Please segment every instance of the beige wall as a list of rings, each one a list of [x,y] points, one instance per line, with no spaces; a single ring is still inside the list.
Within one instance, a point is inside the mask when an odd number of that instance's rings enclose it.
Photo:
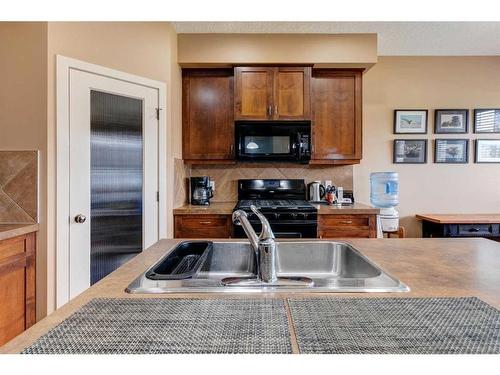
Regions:
[[[500,57],[379,57],[378,63],[363,76],[363,159],[360,165],[354,167],[354,188],[358,200],[369,202],[369,173],[377,171],[398,171],[400,176],[400,202],[399,209],[403,224],[408,230],[409,236],[420,236],[420,225],[414,218],[415,213],[499,213],[500,209],[500,164],[474,164],[473,159],[474,146],[470,144],[470,163],[465,165],[433,164],[433,138],[493,138],[500,139],[500,135],[480,135],[472,134],[472,130],[466,135],[433,135],[434,119],[434,109],[447,108],[469,108],[472,121],[472,109],[480,107],[500,107]],[[393,135],[393,110],[399,108],[427,108],[429,112],[429,133],[422,136]],[[392,165],[392,140],[396,138],[425,138],[429,140],[428,163],[423,165]]]
[[[377,62],[377,34],[372,34],[178,34],[178,61],[181,66],[216,64],[263,64],[278,63],[313,64],[317,66],[349,66],[368,67]]]
[[[39,318],[46,309],[45,287],[47,275],[46,258],[46,230],[47,226],[46,213],[46,176],[47,144],[46,139],[47,93],[47,23],[41,22],[0,22],[0,150],[39,150],[39,203],[38,212],[40,224],[40,229],[37,239],[37,309]]]
[[[176,63],[176,34],[170,23],[161,22],[48,22],[48,112],[47,116],[48,142],[48,200],[50,204],[48,208],[48,235],[47,246],[49,250],[47,256],[47,311],[52,311],[55,306],[55,217],[55,171],[56,109],[55,105],[56,99],[55,87],[56,55],[58,54],[96,64],[167,83],[167,102],[163,105],[167,112],[167,126],[173,127],[173,132],[178,137],[180,126],[180,73]],[[181,152],[173,137],[167,141],[171,150],[178,154]],[[173,193],[173,182],[170,178],[168,182],[168,193],[170,197]],[[168,160],[172,167],[174,160]],[[40,299],[45,298],[42,293]]]

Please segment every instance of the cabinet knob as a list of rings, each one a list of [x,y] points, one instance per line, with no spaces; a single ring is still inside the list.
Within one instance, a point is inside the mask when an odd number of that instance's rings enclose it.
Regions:
[[[79,215],[76,215],[74,219],[76,223],[84,223],[86,220],[86,216],[82,214],[77,214]]]

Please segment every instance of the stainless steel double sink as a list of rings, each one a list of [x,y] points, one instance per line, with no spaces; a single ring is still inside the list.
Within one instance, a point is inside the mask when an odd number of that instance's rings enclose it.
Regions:
[[[221,282],[224,278],[235,277],[251,277],[255,276],[256,269],[254,252],[249,243],[244,241],[226,242],[213,242],[204,262],[196,274],[188,278],[176,280],[153,280],[145,275],[164,259],[163,258],[130,284],[126,290],[130,293],[230,293],[309,292],[405,292],[410,290],[407,286],[385,272],[349,244],[341,242],[314,240],[316,241],[288,241],[278,242],[277,261],[277,270],[278,276],[289,277],[306,277],[313,280],[313,285],[306,286],[262,285],[254,286],[234,285],[224,286]]]

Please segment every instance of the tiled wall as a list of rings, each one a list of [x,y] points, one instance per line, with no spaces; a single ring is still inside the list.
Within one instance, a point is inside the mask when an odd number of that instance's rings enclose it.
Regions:
[[[188,202],[188,195],[189,191],[188,186],[188,178],[190,173],[190,169],[188,165],[185,165],[182,159],[174,159],[174,203],[173,208],[178,207],[183,205]]]
[[[215,193],[212,202],[230,202],[237,201],[237,179],[275,178],[292,179],[304,179],[306,183],[317,180],[332,180],[335,186],[341,186],[346,189],[351,190],[353,186],[353,166],[304,166],[288,164],[272,164],[268,166],[245,164],[238,164],[234,165],[192,166],[187,172],[186,176],[208,176],[215,181]]]
[[[37,222],[37,209],[38,155],[37,151],[0,151],[0,223],[30,223]]]

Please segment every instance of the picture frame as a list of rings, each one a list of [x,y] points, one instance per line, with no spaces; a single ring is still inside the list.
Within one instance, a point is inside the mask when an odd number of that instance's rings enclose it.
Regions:
[[[435,112],[434,133],[439,134],[464,134],[468,133],[468,127],[469,109],[436,109]]]
[[[395,139],[393,142],[393,164],[423,164],[427,163],[427,139]]]
[[[500,139],[476,139],[475,152],[475,163],[500,163]]]
[[[483,108],[481,109],[474,109],[474,133],[500,133],[500,108]]]
[[[428,109],[394,109],[394,123],[393,134],[427,134],[428,116]]]
[[[469,161],[469,139],[454,139],[448,138],[446,139],[435,139],[434,148],[434,163],[453,164],[467,164]]]

